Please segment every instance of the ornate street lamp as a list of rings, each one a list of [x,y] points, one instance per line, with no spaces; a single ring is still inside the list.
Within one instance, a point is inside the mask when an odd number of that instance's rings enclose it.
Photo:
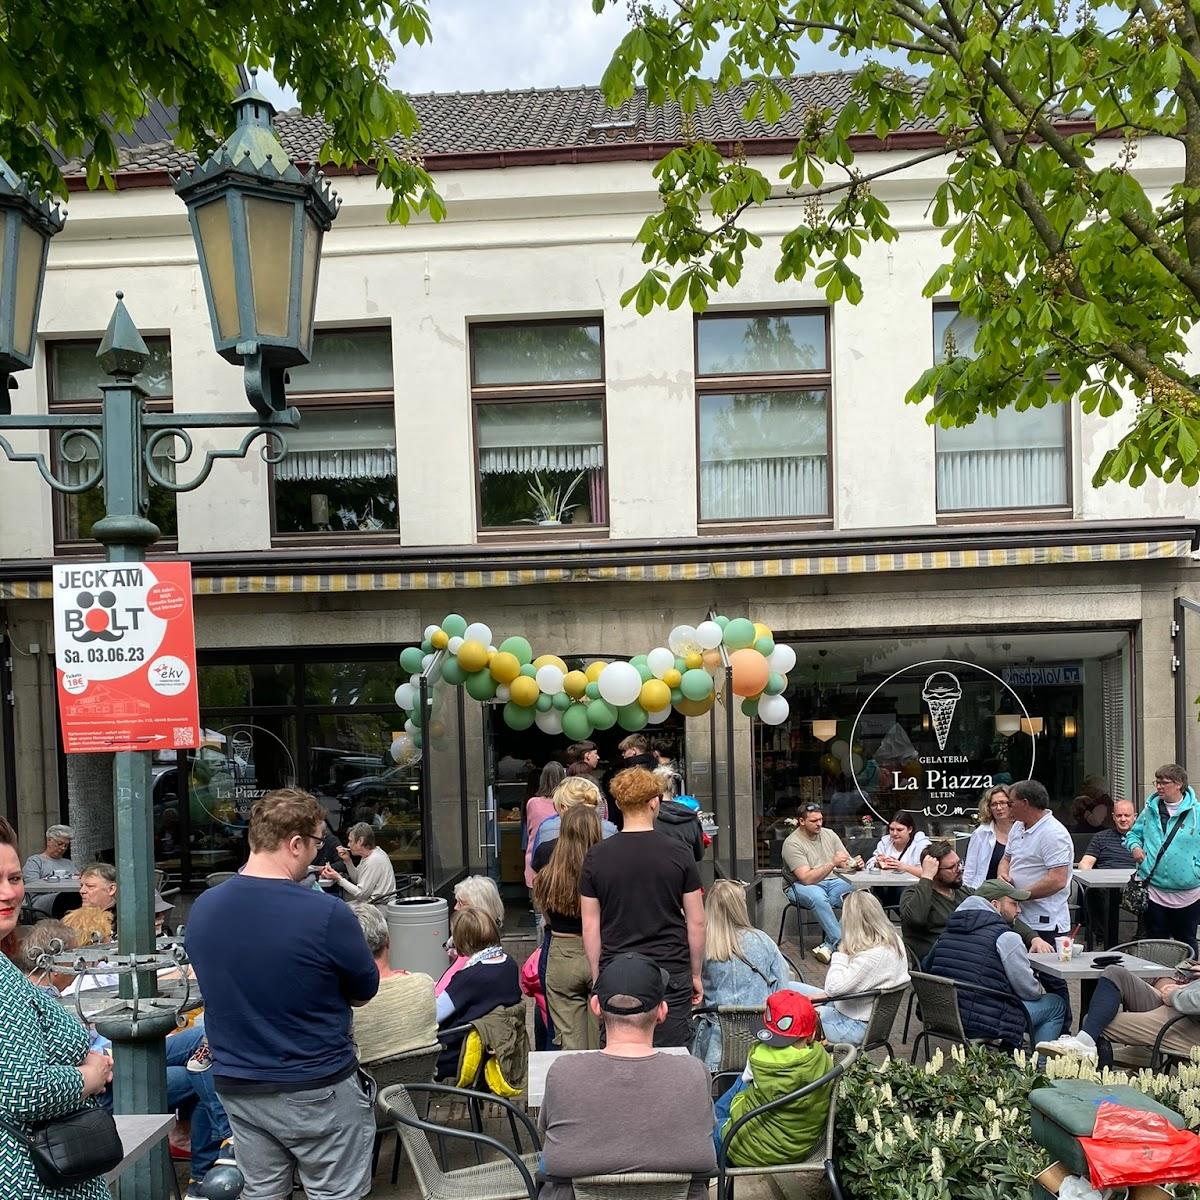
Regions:
[[[12,412],[8,392],[12,384],[11,373],[31,367],[36,347],[36,332],[42,293],[49,240],[62,229],[66,217],[44,192],[16,175],[4,159],[0,157],[0,373],[0,413]]]
[[[289,367],[307,363],[311,356],[314,309],[322,238],[337,215],[340,202],[331,192],[326,178],[314,167],[305,175],[290,161],[273,128],[274,106],[252,85],[234,101],[237,128],[207,162],[178,177],[175,190],[187,206],[207,298],[216,349],[228,362],[244,365],[247,396],[262,417],[285,409],[284,372]]]

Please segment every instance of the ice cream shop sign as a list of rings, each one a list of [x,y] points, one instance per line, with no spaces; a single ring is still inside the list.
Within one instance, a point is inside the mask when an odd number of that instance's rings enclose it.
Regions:
[[[854,783],[870,809],[884,822],[900,809],[919,812],[931,817],[966,816],[975,813],[983,789],[1032,776],[1036,752],[1032,721],[1021,698],[1001,676],[981,666],[957,659],[924,660],[890,674],[873,689],[855,718],[850,742],[863,761]]]

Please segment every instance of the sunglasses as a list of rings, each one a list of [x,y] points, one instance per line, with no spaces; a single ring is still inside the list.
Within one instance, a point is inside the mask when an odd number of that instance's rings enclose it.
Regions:
[[[803,807],[801,811],[806,814],[817,812],[822,812],[823,810],[821,806],[816,804],[808,804]]]

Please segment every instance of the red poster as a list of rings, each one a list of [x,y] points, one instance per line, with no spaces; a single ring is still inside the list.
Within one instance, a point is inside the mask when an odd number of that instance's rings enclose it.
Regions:
[[[74,753],[196,748],[200,743],[190,563],[56,564],[53,569],[53,597],[58,695],[65,752]]]

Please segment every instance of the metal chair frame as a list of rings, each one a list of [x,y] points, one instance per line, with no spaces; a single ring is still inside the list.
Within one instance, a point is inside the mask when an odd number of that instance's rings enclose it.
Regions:
[[[1196,1021],[1200,1019],[1189,1014],[1178,1013],[1166,1022],[1159,1031],[1151,1049],[1151,1070],[1157,1072],[1166,1072],[1171,1062],[1187,1062],[1190,1057],[1190,1052],[1186,1054],[1165,1048],[1163,1043],[1170,1028],[1183,1021],[1190,1020]]]
[[[721,1037],[721,1055],[715,1076],[730,1071],[739,1071],[743,1069],[750,1050],[755,1042],[755,1035],[764,1011],[763,1006],[711,1005],[693,1009],[693,1017],[716,1016]]]
[[[966,991],[995,998],[1020,1012],[1025,1028],[1025,1042],[1029,1053],[1033,1054],[1035,1045],[1032,1021],[1020,999],[1006,992],[919,971],[910,974],[915,995],[922,1006],[921,1017],[923,1028],[914,1040],[911,1061],[915,1065],[922,1047],[928,1060],[930,1042],[935,1038],[963,1046],[978,1045],[990,1046],[1011,1051],[1014,1047],[995,1039],[970,1037],[966,1034],[958,1004],[958,991]],[[926,1027],[932,1013],[936,1013],[944,1006],[945,996],[934,994],[948,988],[954,1001],[955,1030],[944,1023],[941,1029]]]
[[[866,1024],[863,1043],[856,1048],[863,1054],[883,1046],[889,1057],[896,1057],[889,1040],[904,995],[909,989],[907,983],[893,988],[872,990],[829,997],[829,1002],[845,1000],[869,999],[873,1001],[871,1014]]]
[[[627,1173],[578,1177],[571,1181],[575,1200],[685,1200],[692,1181],[692,1175],[672,1173]]]
[[[441,1043],[436,1042],[427,1046],[419,1047],[393,1055],[363,1063],[362,1068],[375,1080],[378,1093],[395,1084],[432,1083],[438,1057],[444,1048]],[[372,1158],[372,1177],[377,1169],[384,1141],[387,1135],[395,1132],[394,1126],[389,1125],[381,1109],[376,1107],[376,1130]],[[390,1180],[393,1185],[397,1184],[400,1159],[400,1140],[398,1136],[393,1152]]]

